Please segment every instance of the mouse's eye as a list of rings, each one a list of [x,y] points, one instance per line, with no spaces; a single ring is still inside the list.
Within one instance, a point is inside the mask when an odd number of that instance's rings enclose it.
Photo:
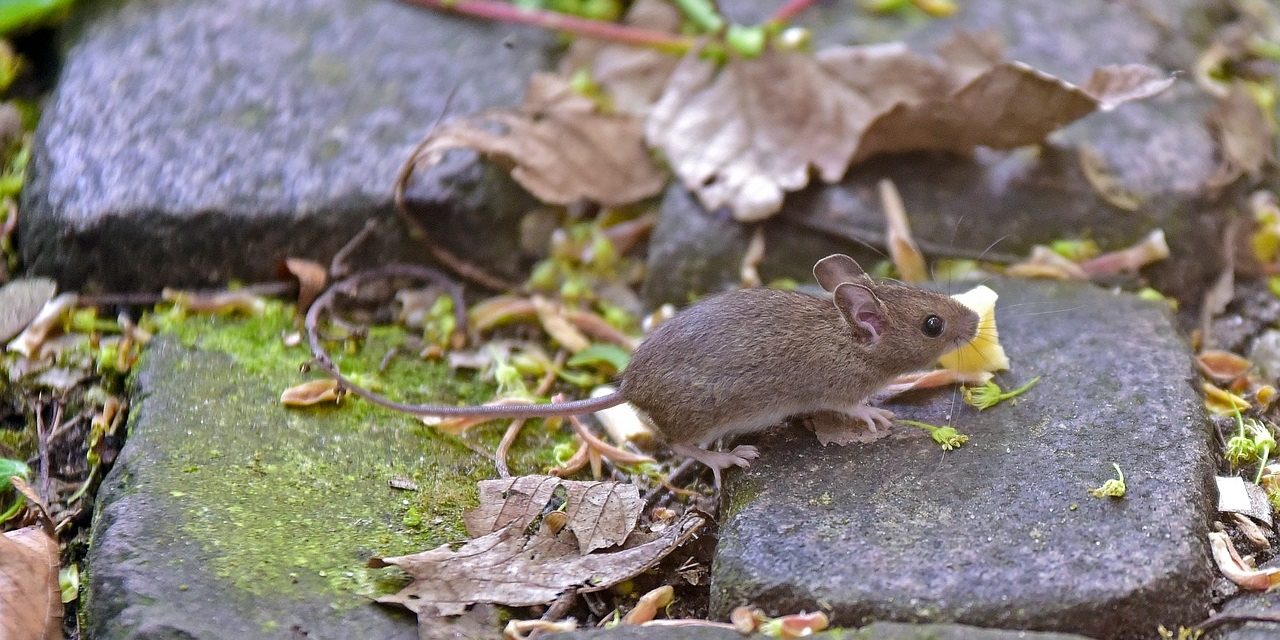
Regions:
[[[925,318],[922,327],[922,332],[927,336],[933,338],[941,335],[945,327],[945,323],[943,319],[936,315],[930,315]]]

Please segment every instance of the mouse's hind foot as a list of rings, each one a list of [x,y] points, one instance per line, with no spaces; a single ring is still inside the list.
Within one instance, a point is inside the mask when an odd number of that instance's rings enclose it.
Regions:
[[[878,425],[887,428],[891,427],[895,414],[891,411],[866,404],[861,404],[845,412],[850,417],[864,422],[872,433],[876,433]]]
[[[677,454],[692,458],[712,469],[715,487],[719,489],[721,485],[721,470],[733,466],[748,467],[751,461],[759,457],[759,452],[756,447],[749,445],[737,445],[729,452],[712,451],[695,446],[680,444],[671,444],[670,448]]]

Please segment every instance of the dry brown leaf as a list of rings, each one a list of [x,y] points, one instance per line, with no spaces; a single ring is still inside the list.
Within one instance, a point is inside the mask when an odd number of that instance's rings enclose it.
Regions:
[[[48,536],[42,528],[34,526],[7,532],[0,539],[0,638],[23,638],[53,640],[62,638],[61,627],[63,607],[58,579],[59,565],[58,543]]]
[[[650,49],[612,44],[588,38],[577,38],[559,67],[566,76],[583,69],[590,71],[590,77],[607,91],[613,108],[624,113],[644,115],[661,94],[668,78],[678,63],[678,59],[670,55]],[[629,26],[677,34],[681,24],[681,15],[673,4],[660,0],[636,0],[628,11],[624,21]]]
[[[308,259],[290,257],[285,259],[284,265],[288,272],[298,280],[299,288],[297,299],[297,310],[298,314],[304,314],[314,300],[325,288],[327,281],[327,269],[319,263]]]
[[[309,381],[289,388],[282,392],[280,402],[286,406],[311,406],[326,403],[335,403],[339,401],[342,395],[339,384],[336,380],[327,378]]]
[[[592,482],[570,481],[550,476],[534,475],[483,481],[479,483],[479,507],[463,516],[469,534],[477,537],[494,532],[513,522],[531,522],[551,504],[568,516],[568,526],[577,538],[580,553],[586,554],[598,549],[612,547],[623,543],[635,527],[643,507],[636,485],[608,482]]]
[[[887,429],[872,430],[864,421],[834,412],[816,412],[806,417],[805,423],[810,426],[821,445],[835,444],[839,446],[845,446],[854,442],[863,443],[870,443],[890,435],[891,431]]]
[[[537,198],[549,204],[567,205],[587,200],[611,207],[631,203],[660,193],[668,178],[645,148],[641,121],[629,115],[601,113],[593,101],[574,92],[565,79],[541,72],[531,78],[524,105],[518,110],[493,110],[447,123],[432,133],[415,157],[420,163],[435,164],[449,149],[473,149],[492,161],[510,169],[512,177]]]
[[[1256,180],[1267,163],[1274,161],[1274,127],[1262,109],[1241,83],[1235,83],[1225,97],[1220,98],[1208,115],[1209,125],[1214,132],[1218,142],[1220,161],[1218,170],[1207,181],[1211,188],[1223,187],[1246,175]]]
[[[1248,359],[1231,352],[1220,350],[1206,350],[1197,355],[1196,360],[1198,368],[1208,377],[1219,383],[1228,383],[1242,376],[1252,368],[1252,364]]]
[[[1223,575],[1236,584],[1247,589],[1265,591],[1280,584],[1280,569],[1259,570],[1244,561],[1239,555],[1229,537],[1225,532],[1209,532],[1212,554],[1217,565]]]
[[[0,288],[0,345],[17,335],[32,322],[43,307],[56,293],[56,282],[47,278],[22,278],[8,283]]]
[[[529,532],[531,521],[518,520],[499,530],[468,542],[454,551],[446,544],[435,549],[407,556],[372,559],[369,566],[397,565],[415,580],[397,594],[380,598],[378,602],[399,604],[417,613],[421,624],[431,624],[430,618],[461,614],[469,604],[480,602],[527,606],[552,602],[568,589],[590,592],[607,588],[647,570],[703,527],[706,521],[698,515],[689,515],[676,526],[668,527],[655,537],[635,532],[621,551],[581,554],[573,537],[563,532],[556,536],[542,525]]]
[[[780,209],[784,193],[807,185],[811,166],[826,183],[840,179],[851,165],[881,153],[929,149],[968,153],[977,145],[1005,149],[1039,142],[1048,133],[1094,111],[1110,109],[1126,101],[1151,95],[1168,87],[1173,80],[1153,69],[1137,65],[1098,69],[1085,87],[1078,87],[1016,62],[999,62],[992,40],[961,34],[943,46],[941,57],[920,56],[900,44],[829,48],[814,55],[774,50],[752,59],[735,58],[720,66],[693,53],[682,60],[645,123],[648,143],[663,150],[676,174],[709,210],[727,205],[740,221],[763,220]]]

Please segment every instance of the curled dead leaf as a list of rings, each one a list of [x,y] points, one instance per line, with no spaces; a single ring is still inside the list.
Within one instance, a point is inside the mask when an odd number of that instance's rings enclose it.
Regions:
[[[560,68],[567,76],[581,70],[589,70],[591,79],[606,89],[612,106],[617,111],[643,116],[661,93],[678,60],[672,56],[652,49],[607,43],[589,38],[575,38],[572,46],[561,62]],[[660,0],[636,0],[628,10],[624,22],[629,26],[670,33],[678,33],[683,18],[674,4]]]
[[[1212,554],[1219,569],[1224,576],[1242,588],[1259,591],[1264,591],[1280,585],[1280,568],[1274,568],[1266,570],[1260,570],[1245,562],[1239,555],[1228,535],[1224,532],[1209,532],[1209,537]]]
[[[566,79],[540,72],[531,78],[523,106],[518,110],[493,110],[447,123],[432,133],[414,157],[414,162],[436,164],[449,149],[472,149],[502,166],[509,167],[513,178],[541,201],[551,204],[567,205],[586,200],[612,207],[627,204],[658,194],[668,177],[655,163],[644,144],[642,123],[631,115],[602,113],[592,100],[575,92]]]
[[[281,394],[280,401],[283,405],[292,407],[309,406],[327,403],[336,403],[340,401],[343,394],[337,381],[333,379],[319,379],[310,381],[288,388]]]
[[[1234,353],[1222,350],[1206,350],[1197,355],[1196,360],[1197,365],[1201,372],[1216,382],[1226,384],[1246,374],[1252,367],[1252,363],[1247,359]]]
[[[1259,525],[1247,516],[1239,513],[1231,513],[1231,516],[1240,532],[1258,549],[1263,550],[1270,549],[1271,546],[1266,534]]]
[[[1206,396],[1205,401],[1206,408],[1217,415],[1230,416],[1239,411],[1243,412],[1252,406],[1248,401],[1241,397],[1207,382],[1203,382],[1202,388]]]
[[[62,326],[63,322],[74,309],[78,301],[78,296],[73,293],[63,293],[45,303],[35,317],[18,336],[7,345],[7,351],[15,352],[27,358],[37,357],[46,341],[52,334]]]
[[[621,624],[628,625],[642,624],[654,619],[659,611],[671,604],[674,600],[674,588],[669,585],[663,585],[648,592],[639,598],[634,608],[622,618]]]
[[[297,299],[297,314],[304,314],[311,304],[324,289],[327,283],[327,269],[316,261],[300,258],[290,257],[285,259],[284,265],[288,272],[297,279],[299,288]]]
[[[1030,257],[1026,260],[1009,266],[1005,271],[1007,275],[1026,278],[1048,278],[1060,280],[1087,280],[1088,276],[1080,266],[1044,245],[1035,245],[1032,249]]]

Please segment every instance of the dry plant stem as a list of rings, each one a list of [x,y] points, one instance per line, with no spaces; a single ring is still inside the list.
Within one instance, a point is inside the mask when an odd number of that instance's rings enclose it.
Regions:
[[[797,15],[805,10],[816,2],[816,0],[787,0],[770,18],[768,24],[779,27],[787,24]]]
[[[376,228],[378,224],[374,218],[366,219],[364,226],[355,234],[335,253],[330,262],[329,271],[330,278],[341,278],[347,276],[351,270],[348,261],[349,257],[360,245],[364,243]]]
[[[43,416],[43,412],[38,409],[36,413],[37,442],[39,459],[38,484],[39,495],[46,504],[50,503],[52,496],[50,487],[51,479],[49,472],[50,459],[49,444],[49,436],[50,432],[46,427],[46,423]],[[56,426],[62,422],[63,406],[62,402],[55,402],[53,418],[50,423]]]
[[[651,492],[646,499],[645,507],[646,511],[657,506],[665,506],[677,492],[676,487],[690,476],[694,475],[693,470],[699,463],[692,459],[686,459],[669,474],[660,487]]]
[[[330,286],[315,300],[306,315],[304,327],[314,364],[330,375],[346,390],[371,402],[393,410],[416,415],[414,405],[394,401],[358,385],[342,374],[323,346],[317,328],[321,314],[330,309],[338,293],[353,293],[362,285],[370,281],[398,277],[419,279],[433,282],[459,301],[455,306],[455,321],[459,331],[466,332],[467,319],[460,286],[441,271],[422,266],[401,264],[391,264],[379,268],[358,272]]]
[[[550,605],[539,619],[546,621],[554,621],[563,618],[569,611],[575,603],[578,595],[576,589],[569,589]]]
[[[434,241],[424,225],[409,212],[406,201],[406,190],[420,160],[421,154],[431,141],[435,127],[422,139],[399,170],[394,187],[394,201],[396,210],[400,218],[409,229],[411,236],[420,241],[437,261],[461,277],[490,289],[499,291],[508,290],[523,290],[522,286],[499,276],[492,274],[480,267],[463,259]]]
[[[77,299],[77,307],[82,308],[112,306],[131,306],[154,305],[162,301],[162,294],[158,292],[137,292],[133,293],[111,293],[80,295]],[[254,295],[275,296],[290,294],[298,289],[296,281],[274,281],[247,285],[236,290],[238,292],[246,292]],[[228,289],[203,289],[189,292],[198,296],[213,295],[230,292]]]
[[[1197,631],[1205,632],[1225,624],[1253,622],[1267,622],[1280,624],[1280,613],[1254,612],[1252,613],[1222,613],[1212,616],[1194,627]]]
[[[511,476],[507,462],[509,452],[527,419],[523,418],[517,418],[512,421],[499,444],[495,456],[495,463],[499,477],[506,478]],[[550,367],[534,392],[538,396],[543,396],[548,393],[556,378],[556,371],[560,369],[566,359],[565,352],[561,351],[556,355],[554,367]]]
[[[587,19],[549,11],[518,8],[511,4],[490,0],[463,0],[452,2],[445,0],[403,0],[406,2],[440,11],[457,13],[502,22],[523,24],[572,33],[579,36],[621,44],[652,49],[676,55],[685,54],[693,48],[695,42],[690,38],[678,36],[659,31],[630,27],[614,23]]]

